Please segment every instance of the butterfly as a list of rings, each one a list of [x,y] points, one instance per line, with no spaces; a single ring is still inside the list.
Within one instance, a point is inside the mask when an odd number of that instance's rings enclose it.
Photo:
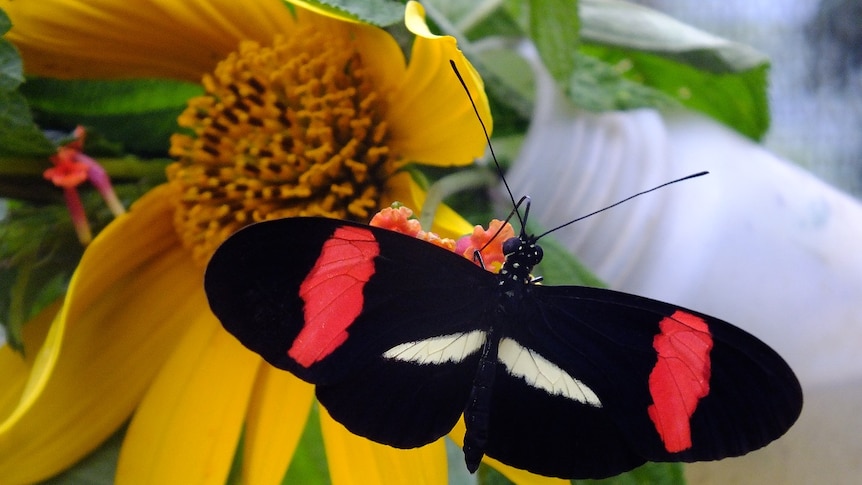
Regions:
[[[765,445],[783,434],[800,415],[802,400],[800,385],[786,362],[762,341],[725,321],[674,305],[608,289],[537,284],[530,272],[543,256],[535,238],[522,234],[503,243],[506,261],[497,275],[446,249],[390,230],[339,220],[313,217],[282,219],[254,224],[235,233],[217,249],[206,270],[205,287],[211,309],[230,333],[269,363],[315,385],[317,398],[331,416],[353,433],[398,448],[420,447],[449,433],[463,412],[466,428],[464,451],[468,470],[475,471],[483,455],[542,475],[569,478],[597,478],[615,475],[649,461],[699,461],[741,455]]]
[[[531,273],[543,258],[539,238],[524,229],[530,201],[513,201],[521,227],[520,234],[503,242],[504,264],[496,274],[449,250],[405,234],[348,221],[314,217],[298,217],[255,223],[230,236],[216,251],[206,267],[205,288],[210,307],[228,332],[271,364],[315,385],[317,398],[333,418],[355,434],[398,448],[420,447],[448,434],[462,415],[466,426],[463,448],[467,470],[474,472],[485,454],[506,464],[542,475],[566,478],[601,478],[616,475],[647,462],[692,462],[742,455],[766,445],[784,434],[801,414],[802,390],[787,362],[762,341],[725,321],[677,305],[602,288],[542,285]],[[523,218],[517,209],[526,202]]]

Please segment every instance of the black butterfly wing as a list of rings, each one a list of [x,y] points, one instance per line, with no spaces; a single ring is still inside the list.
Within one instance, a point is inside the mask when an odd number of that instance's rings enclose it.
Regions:
[[[802,396],[798,381],[783,359],[758,339],[723,321],[666,303],[617,292],[595,288],[533,286],[519,309],[509,334],[512,340],[558,368],[594,393],[600,405],[551,393],[499,366],[495,386],[487,454],[512,465],[546,475],[574,478],[597,478],[614,475],[648,461],[700,461],[740,455],[761,447],[784,434],[801,412]],[[663,406],[665,442],[650,414],[652,405]],[[703,373],[700,364],[708,366],[705,383],[696,384],[697,394],[692,396],[690,374]],[[686,399],[693,408],[691,416],[680,410]],[[679,384],[684,398],[678,398],[673,388]],[[679,440],[679,433],[691,439],[690,445]],[[665,353],[660,360],[658,348]]]
[[[498,279],[459,256],[419,240],[377,228],[321,218],[293,218],[253,225],[230,237],[214,255],[207,270],[205,286],[212,309],[228,331],[269,362],[317,385],[317,396],[333,417],[355,433],[397,447],[415,447],[432,441],[449,431],[464,409],[476,374],[480,349],[491,326],[503,327],[489,416],[487,454],[513,466],[552,476],[597,478],[617,474],[645,462],[706,460],[742,454],[765,445],[785,432],[800,413],[802,399],[798,382],[784,361],[762,342],[725,322],[669,304],[598,288],[530,286],[515,310],[501,318]]]
[[[347,377],[335,383],[317,386],[317,397],[333,417],[355,434],[399,448],[410,448],[430,443],[449,432],[464,409],[478,364],[479,352],[493,313],[495,277],[464,258],[417,240],[387,231],[379,231],[378,238],[385,255],[378,263],[380,279],[370,279],[366,294],[366,309],[357,321],[357,331],[363,328],[363,340],[372,335],[381,342],[367,353],[370,358]],[[417,360],[423,358],[422,346],[454,348],[451,358],[424,356],[432,361],[423,364]],[[398,347],[399,358],[383,354]],[[460,345],[473,350],[467,353],[458,350]]]
[[[318,398],[334,418],[356,434],[396,447],[414,447],[431,442],[449,431],[462,413],[469,392],[493,297],[496,278],[464,258],[420,240],[386,230],[343,221],[320,218],[290,218],[251,225],[227,239],[210,260],[204,285],[213,311],[228,331],[272,364],[316,385]],[[420,363],[422,352],[431,352],[423,344],[453,349],[448,359],[432,355],[424,358],[444,361]],[[386,357],[386,352],[412,342],[417,344],[402,351],[414,353],[413,359]],[[331,330],[331,322],[341,319],[344,330]]]

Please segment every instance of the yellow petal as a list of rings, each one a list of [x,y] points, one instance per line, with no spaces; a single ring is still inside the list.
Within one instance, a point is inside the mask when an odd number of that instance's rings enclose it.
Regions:
[[[393,37],[384,30],[367,24],[357,23],[351,24],[339,21],[329,20],[331,28],[350,38],[354,43],[356,51],[361,54],[366,76],[373,77],[377,93],[387,93],[391,94],[386,100],[389,105],[401,103],[400,95],[397,91],[404,81],[407,70],[406,62],[403,51]]]
[[[405,450],[382,445],[352,434],[329,416],[321,406],[321,425],[331,478],[334,485],[365,485],[384,484],[388,485],[407,484],[446,484],[448,479],[445,445],[442,439],[420,448]]]
[[[24,393],[17,407],[0,426],[0,475],[6,483],[32,482],[57,473],[85,455],[116,430],[128,417],[183,330],[185,303],[191,293],[200,292],[200,271],[192,266],[186,252],[179,247],[173,228],[165,190],[162,186],[145,195],[127,214],[116,219],[88,247],[71,281],[63,309],[57,317],[36,360]],[[155,285],[155,281],[169,282],[169,286]]]
[[[262,364],[259,370],[248,412],[243,459],[243,483],[252,484],[280,484],[285,474],[307,421],[314,395],[314,387],[289,373],[275,368],[267,364]]]
[[[106,0],[48,0],[28,1],[0,0],[0,6],[11,18],[13,26],[7,37],[22,51],[25,73],[60,78],[101,78],[166,77],[198,82],[204,72],[210,72],[217,62],[236,49],[240,40],[247,39],[270,43],[273,35],[293,25],[291,13],[280,0],[260,0],[252,2],[240,2],[229,0],[132,0],[128,1]]]
[[[461,165],[469,163],[483,154],[486,146],[486,139],[467,96],[448,62],[454,60],[478,108],[481,116],[490,134],[492,123],[490,111],[482,80],[458,48],[452,36],[436,36],[429,31],[424,19],[424,9],[419,3],[410,1],[406,8],[405,23],[410,31],[416,34],[405,79],[398,92],[397,99],[389,108],[389,115],[393,137],[391,145],[395,151],[409,160],[441,166]]]
[[[258,356],[244,348],[233,336],[227,333],[209,311],[202,289],[192,297],[199,311],[197,316],[186,322],[187,331],[150,388],[135,414],[122,446],[117,472],[117,483],[224,483],[238,443],[256,371],[262,362]]]
[[[0,385],[0,422],[4,421],[16,408],[23,394],[30,377],[36,356],[46,337],[51,324],[61,307],[62,298],[43,310],[23,328],[23,339],[24,351],[23,355],[19,352],[11,348],[8,344],[0,347],[0,376],[2,376],[2,385]]]
[[[519,485],[560,485],[569,484],[570,481],[557,478],[546,477],[538,475],[506,465],[492,458],[485,456],[482,461],[486,464],[492,467],[513,482]],[[463,442],[466,428],[462,416],[449,435],[460,447]]]
[[[425,193],[406,171],[393,175],[387,182],[387,188],[386,195],[381,202],[382,207],[387,207],[394,202],[400,202],[418,214],[425,202]],[[456,239],[473,231],[473,226],[456,212],[444,204],[437,206],[434,222],[431,230],[441,236]]]

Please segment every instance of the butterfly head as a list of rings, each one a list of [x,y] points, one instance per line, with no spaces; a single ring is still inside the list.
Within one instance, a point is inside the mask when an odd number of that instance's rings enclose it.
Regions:
[[[531,274],[532,269],[542,260],[543,254],[542,248],[537,243],[536,238],[529,236],[521,235],[523,236],[507,239],[503,244],[503,249],[506,259],[500,272],[500,285],[505,287],[512,285],[517,287],[521,287],[534,281],[534,277]]]

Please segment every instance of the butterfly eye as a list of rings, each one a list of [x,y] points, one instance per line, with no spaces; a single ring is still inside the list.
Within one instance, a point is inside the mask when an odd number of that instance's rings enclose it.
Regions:
[[[503,244],[503,253],[507,256],[512,254],[518,251],[521,246],[521,241],[518,237],[514,237],[506,240]]]
[[[540,263],[543,258],[543,251],[541,247],[537,245],[533,245],[534,250],[533,252],[533,256],[534,258],[533,263],[534,265]]]

